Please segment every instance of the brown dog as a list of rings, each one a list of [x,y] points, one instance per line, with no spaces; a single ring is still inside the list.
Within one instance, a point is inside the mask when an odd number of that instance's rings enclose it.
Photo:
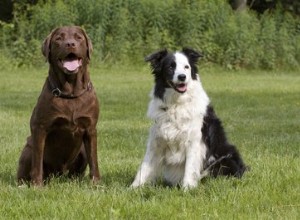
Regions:
[[[90,170],[90,176],[94,183],[100,180],[100,176],[97,159],[97,136],[96,125],[98,120],[99,110],[99,104],[88,73],[88,65],[92,49],[91,43],[87,35],[80,27],[74,26],[68,26],[55,29],[50,34],[45,40],[42,47],[43,54],[49,63],[49,73],[31,117],[30,123],[31,135],[28,139],[20,157],[17,177],[19,184],[31,180],[33,185],[39,186],[43,185],[43,180],[52,175],[58,175],[66,173],[70,176],[83,176],[88,162]]]

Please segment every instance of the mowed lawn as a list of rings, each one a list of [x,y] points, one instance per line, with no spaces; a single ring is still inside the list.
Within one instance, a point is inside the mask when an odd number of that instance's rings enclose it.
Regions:
[[[101,118],[98,124],[98,155],[102,180],[99,185],[92,186],[87,176],[81,181],[67,179],[63,177],[52,179],[49,184],[40,189],[32,188],[17,188],[15,175],[19,156],[29,132],[29,119],[47,74],[47,67],[36,69],[3,69],[0,72],[0,219],[290,219],[300,219],[300,73],[251,71],[230,72],[216,69],[201,69],[201,78],[204,86],[211,99],[217,113],[222,120],[229,138],[239,149],[245,161],[252,168],[242,179],[226,178],[205,178],[196,189],[185,192],[178,188],[169,188],[160,184],[135,190],[129,188],[144,154],[149,127],[151,123],[146,116],[149,94],[153,81],[148,65],[140,67],[116,67],[91,68],[91,77],[101,102]]]

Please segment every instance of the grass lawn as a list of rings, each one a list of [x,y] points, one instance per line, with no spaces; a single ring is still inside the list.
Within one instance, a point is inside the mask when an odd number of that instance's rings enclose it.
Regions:
[[[300,73],[275,73],[247,71],[226,72],[215,69],[202,70],[201,78],[204,86],[211,99],[217,113],[222,120],[230,140],[237,145],[245,161],[252,168],[242,179],[208,178],[202,181],[196,189],[185,192],[177,188],[170,188],[160,185],[134,190],[128,188],[132,181],[143,158],[148,131],[151,122],[145,117],[149,99],[148,97],[153,81],[147,64],[142,67],[92,68],[90,72],[101,103],[101,119],[98,124],[98,141],[100,169],[103,178],[99,185],[93,187],[86,176],[83,181],[72,181],[63,177],[54,179],[42,189],[28,188],[18,188],[15,179],[18,160],[22,148],[29,133],[29,122],[30,116],[47,74],[47,68],[35,69],[25,69],[1,70],[0,77],[0,219],[290,219],[300,219]]]

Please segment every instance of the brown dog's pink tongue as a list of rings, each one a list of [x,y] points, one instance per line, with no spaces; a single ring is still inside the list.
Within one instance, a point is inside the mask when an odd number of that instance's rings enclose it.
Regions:
[[[63,67],[67,69],[69,71],[73,71],[77,69],[80,65],[80,63],[78,59],[74,60],[70,60],[66,61],[63,62]]]

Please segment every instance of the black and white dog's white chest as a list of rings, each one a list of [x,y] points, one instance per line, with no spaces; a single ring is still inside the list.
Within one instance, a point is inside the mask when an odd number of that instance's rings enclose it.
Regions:
[[[203,115],[199,112],[195,112],[195,110],[191,108],[187,108],[188,105],[175,105],[167,108],[161,109],[157,109],[157,113],[155,118],[152,118],[154,122],[153,127],[156,131],[155,133],[157,137],[161,138],[169,144],[183,145],[196,135],[201,135],[201,126],[203,119]]]

